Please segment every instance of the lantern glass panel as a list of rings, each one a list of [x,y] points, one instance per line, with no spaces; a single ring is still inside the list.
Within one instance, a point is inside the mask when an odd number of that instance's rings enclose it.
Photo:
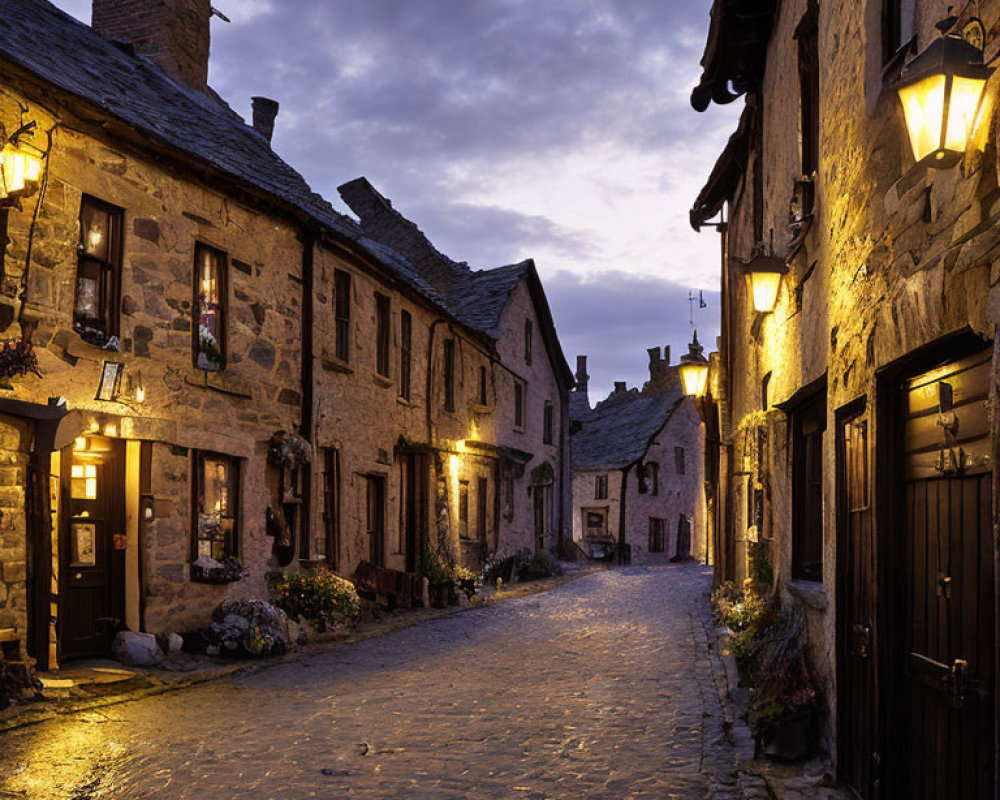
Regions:
[[[750,272],[750,281],[754,308],[756,312],[769,313],[773,311],[776,303],[782,274],[778,272]]]
[[[949,103],[948,124],[945,142],[945,149],[961,152],[965,151],[975,122],[980,100],[986,81],[982,79],[967,78],[955,76],[952,80],[952,86]]]
[[[4,151],[3,160],[3,174],[5,189],[8,194],[23,191],[25,187],[25,159],[23,155],[14,150],[8,148]]]
[[[919,162],[941,146],[941,127],[943,120],[946,76],[942,74],[929,76],[915,83],[902,87],[898,90],[902,105],[907,129],[915,159]]]
[[[697,363],[681,364],[679,370],[681,381],[686,395],[694,397],[703,397],[706,391],[709,372],[709,366],[707,363],[701,364]]]

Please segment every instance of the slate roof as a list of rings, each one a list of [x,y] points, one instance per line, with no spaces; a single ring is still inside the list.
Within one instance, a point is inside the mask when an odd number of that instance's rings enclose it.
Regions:
[[[125,45],[116,44],[44,0],[3,0],[4,19],[0,29],[0,58],[119,119],[141,133],[158,140],[199,164],[214,168],[299,210],[338,238],[350,240],[422,296],[469,328],[496,339],[504,306],[519,280],[534,270],[530,261],[491,270],[475,271],[433,252],[453,266],[451,279],[442,286],[431,278],[427,265],[363,230],[355,220],[337,212],[327,200],[314,193],[301,175],[273,152],[267,140],[211,91],[201,92],[173,81],[154,64]]]
[[[623,393],[615,393],[598,405],[582,423],[582,427],[570,438],[573,470],[602,468],[619,469],[639,461],[645,453],[651,441],[685,399],[679,389],[656,395],[642,395],[636,388]]]

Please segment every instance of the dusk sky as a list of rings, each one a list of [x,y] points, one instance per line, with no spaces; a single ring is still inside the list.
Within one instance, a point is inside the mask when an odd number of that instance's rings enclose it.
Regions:
[[[210,84],[236,111],[249,120],[251,95],[271,96],[281,104],[272,147],[343,213],[349,213],[335,187],[363,174],[446,255],[480,269],[533,258],[538,266],[567,360],[574,369],[577,354],[588,354],[592,402],[606,395],[616,379],[640,386],[646,377],[647,347],[670,344],[674,364],[690,339],[687,291],[703,289],[708,306],[698,316],[699,337],[710,351],[718,331],[718,236],[711,229],[695,235],[686,214],[735,124],[742,102],[696,114],[687,99],[698,78],[711,0],[215,0],[215,7],[232,21],[213,20]],[[89,23],[91,0],[56,0],[55,4]]]

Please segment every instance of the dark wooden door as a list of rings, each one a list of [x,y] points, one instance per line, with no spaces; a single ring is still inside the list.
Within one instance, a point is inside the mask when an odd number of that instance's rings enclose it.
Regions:
[[[532,490],[533,498],[535,552],[541,552],[544,548],[545,522],[545,486],[535,485]]]
[[[425,455],[417,453],[406,453],[401,456],[402,464],[402,480],[403,484],[401,496],[402,510],[403,541],[405,557],[405,571],[412,573],[417,572],[418,560],[422,546],[423,521],[426,508],[426,474],[427,464]]]
[[[366,499],[367,503],[366,524],[370,548],[369,558],[372,564],[379,567],[385,567],[385,476],[369,476],[366,480]]]
[[[677,530],[676,546],[673,561],[682,561],[691,559],[691,521],[687,516],[683,514],[679,516]]]
[[[878,710],[876,690],[877,671],[876,564],[869,493],[870,489],[868,424],[862,406],[837,415],[836,456],[838,550],[837,591],[838,745],[840,777],[864,800],[876,799],[877,764],[880,760],[877,750]]]
[[[106,653],[115,623],[124,619],[125,563],[124,442],[100,437],[83,437],[78,439],[72,450],[64,453],[62,467],[62,517],[60,555],[59,643],[61,660]]]
[[[995,657],[990,429],[987,403],[991,364],[989,351],[916,376],[904,386],[903,489],[905,526],[902,531],[904,632],[902,694],[895,734],[902,738],[901,773],[892,784],[904,787],[900,795],[915,800],[995,798],[993,696]]]

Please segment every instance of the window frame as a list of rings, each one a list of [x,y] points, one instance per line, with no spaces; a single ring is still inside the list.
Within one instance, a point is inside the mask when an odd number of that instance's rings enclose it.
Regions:
[[[121,282],[123,269],[124,209],[84,193],[81,198],[78,218],[79,234],[72,314],[72,328],[83,340],[102,347],[111,337],[120,335]],[[103,260],[87,254],[84,239],[84,211],[89,206],[107,216],[109,229],[106,252],[107,260]],[[79,292],[81,271],[86,262],[95,265],[98,272],[97,282],[98,286],[97,317],[84,319],[78,314]],[[83,328],[97,329],[88,323],[97,323],[105,328],[103,341],[96,336],[93,341],[84,337]],[[8,209],[4,209],[3,238],[2,253],[5,260],[6,254]]]
[[[482,365],[479,368],[479,404],[484,407],[489,405],[488,400],[488,378],[486,366]]]
[[[237,457],[212,451],[192,450],[191,523],[190,558],[191,562],[197,561],[200,555],[199,543],[205,540],[201,534],[200,517],[204,503],[205,487],[204,480],[206,476],[205,465],[206,460],[214,460],[228,463],[232,472],[227,481],[234,506],[233,514],[225,519],[233,519],[232,529],[223,543],[226,551],[220,561],[230,558],[239,558],[242,552],[241,531],[241,507],[242,459]]]
[[[824,546],[823,525],[824,510],[823,479],[825,437],[827,426],[827,395],[825,387],[812,394],[790,411],[791,452],[792,526],[792,553],[791,576],[793,580],[823,582],[823,550]]]
[[[207,372],[221,372],[225,370],[227,361],[229,298],[228,253],[201,241],[197,241],[195,245],[192,313],[193,317],[192,346],[194,368]],[[207,369],[199,364],[199,357],[202,353],[200,332],[201,322],[201,281],[200,258],[205,252],[217,258],[217,274],[218,318],[217,343],[221,358],[217,369]]]
[[[478,540],[483,543],[487,542],[488,530],[488,522],[489,506],[488,502],[489,488],[489,479],[480,475],[477,479],[476,500],[477,511],[476,530]]]
[[[470,519],[470,484],[468,480],[463,479],[458,482],[458,530],[460,540],[468,540],[472,537],[469,523]]]
[[[526,383],[515,378],[514,385],[513,427],[517,430],[525,430],[525,410],[527,401],[526,394]]]
[[[820,69],[818,27],[818,10],[812,1],[807,11],[796,30],[798,70],[800,139],[799,145],[800,171],[805,180],[799,185],[801,214],[804,218],[813,214],[815,205],[815,188],[812,181],[819,170],[820,148],[820,109],[821,105],[820,90]]]
[[[353,277],[350,272],[340,269],[334,269],[334,353],[336,358],[345,364],[350,363],[351,323],[351,302]]]
[[[887,66],[916,36],[916,12],[917,0],[882,0],[881,26],[882,62],[883,67]]]
[[[400,312],[400,358],[399,381],[399,396],[408,402],[411,398],[412,364],[412,314],[403,308]]]
[[[543,444],[551,445],[554,441],[554,408],[553,403],[549,400],[545,400],[543,408]]]
[[[594,492],[594,500],[608,500],[608,494],[609,476],[606,474],[601,474],[599,475],[595,475]]]
[[[525,364],[530,365],[532,364],[533,346],[533,323],[530,318],[526,318],[524,326],[524,358]]]
[[[674,446],[675,470],[676,474],[681,475],[686,475],[686,454],[684,446]]]
[[[390,378],[391,340],[391,298],[387,295],[376,292],[374,296],[375,302],[376,330],[376,373],[385,378]]]
[[[443,400],[444,410],[448,412],[455,412],[456,408],[455,377],[455,341],[454,336],[443,340]]]

